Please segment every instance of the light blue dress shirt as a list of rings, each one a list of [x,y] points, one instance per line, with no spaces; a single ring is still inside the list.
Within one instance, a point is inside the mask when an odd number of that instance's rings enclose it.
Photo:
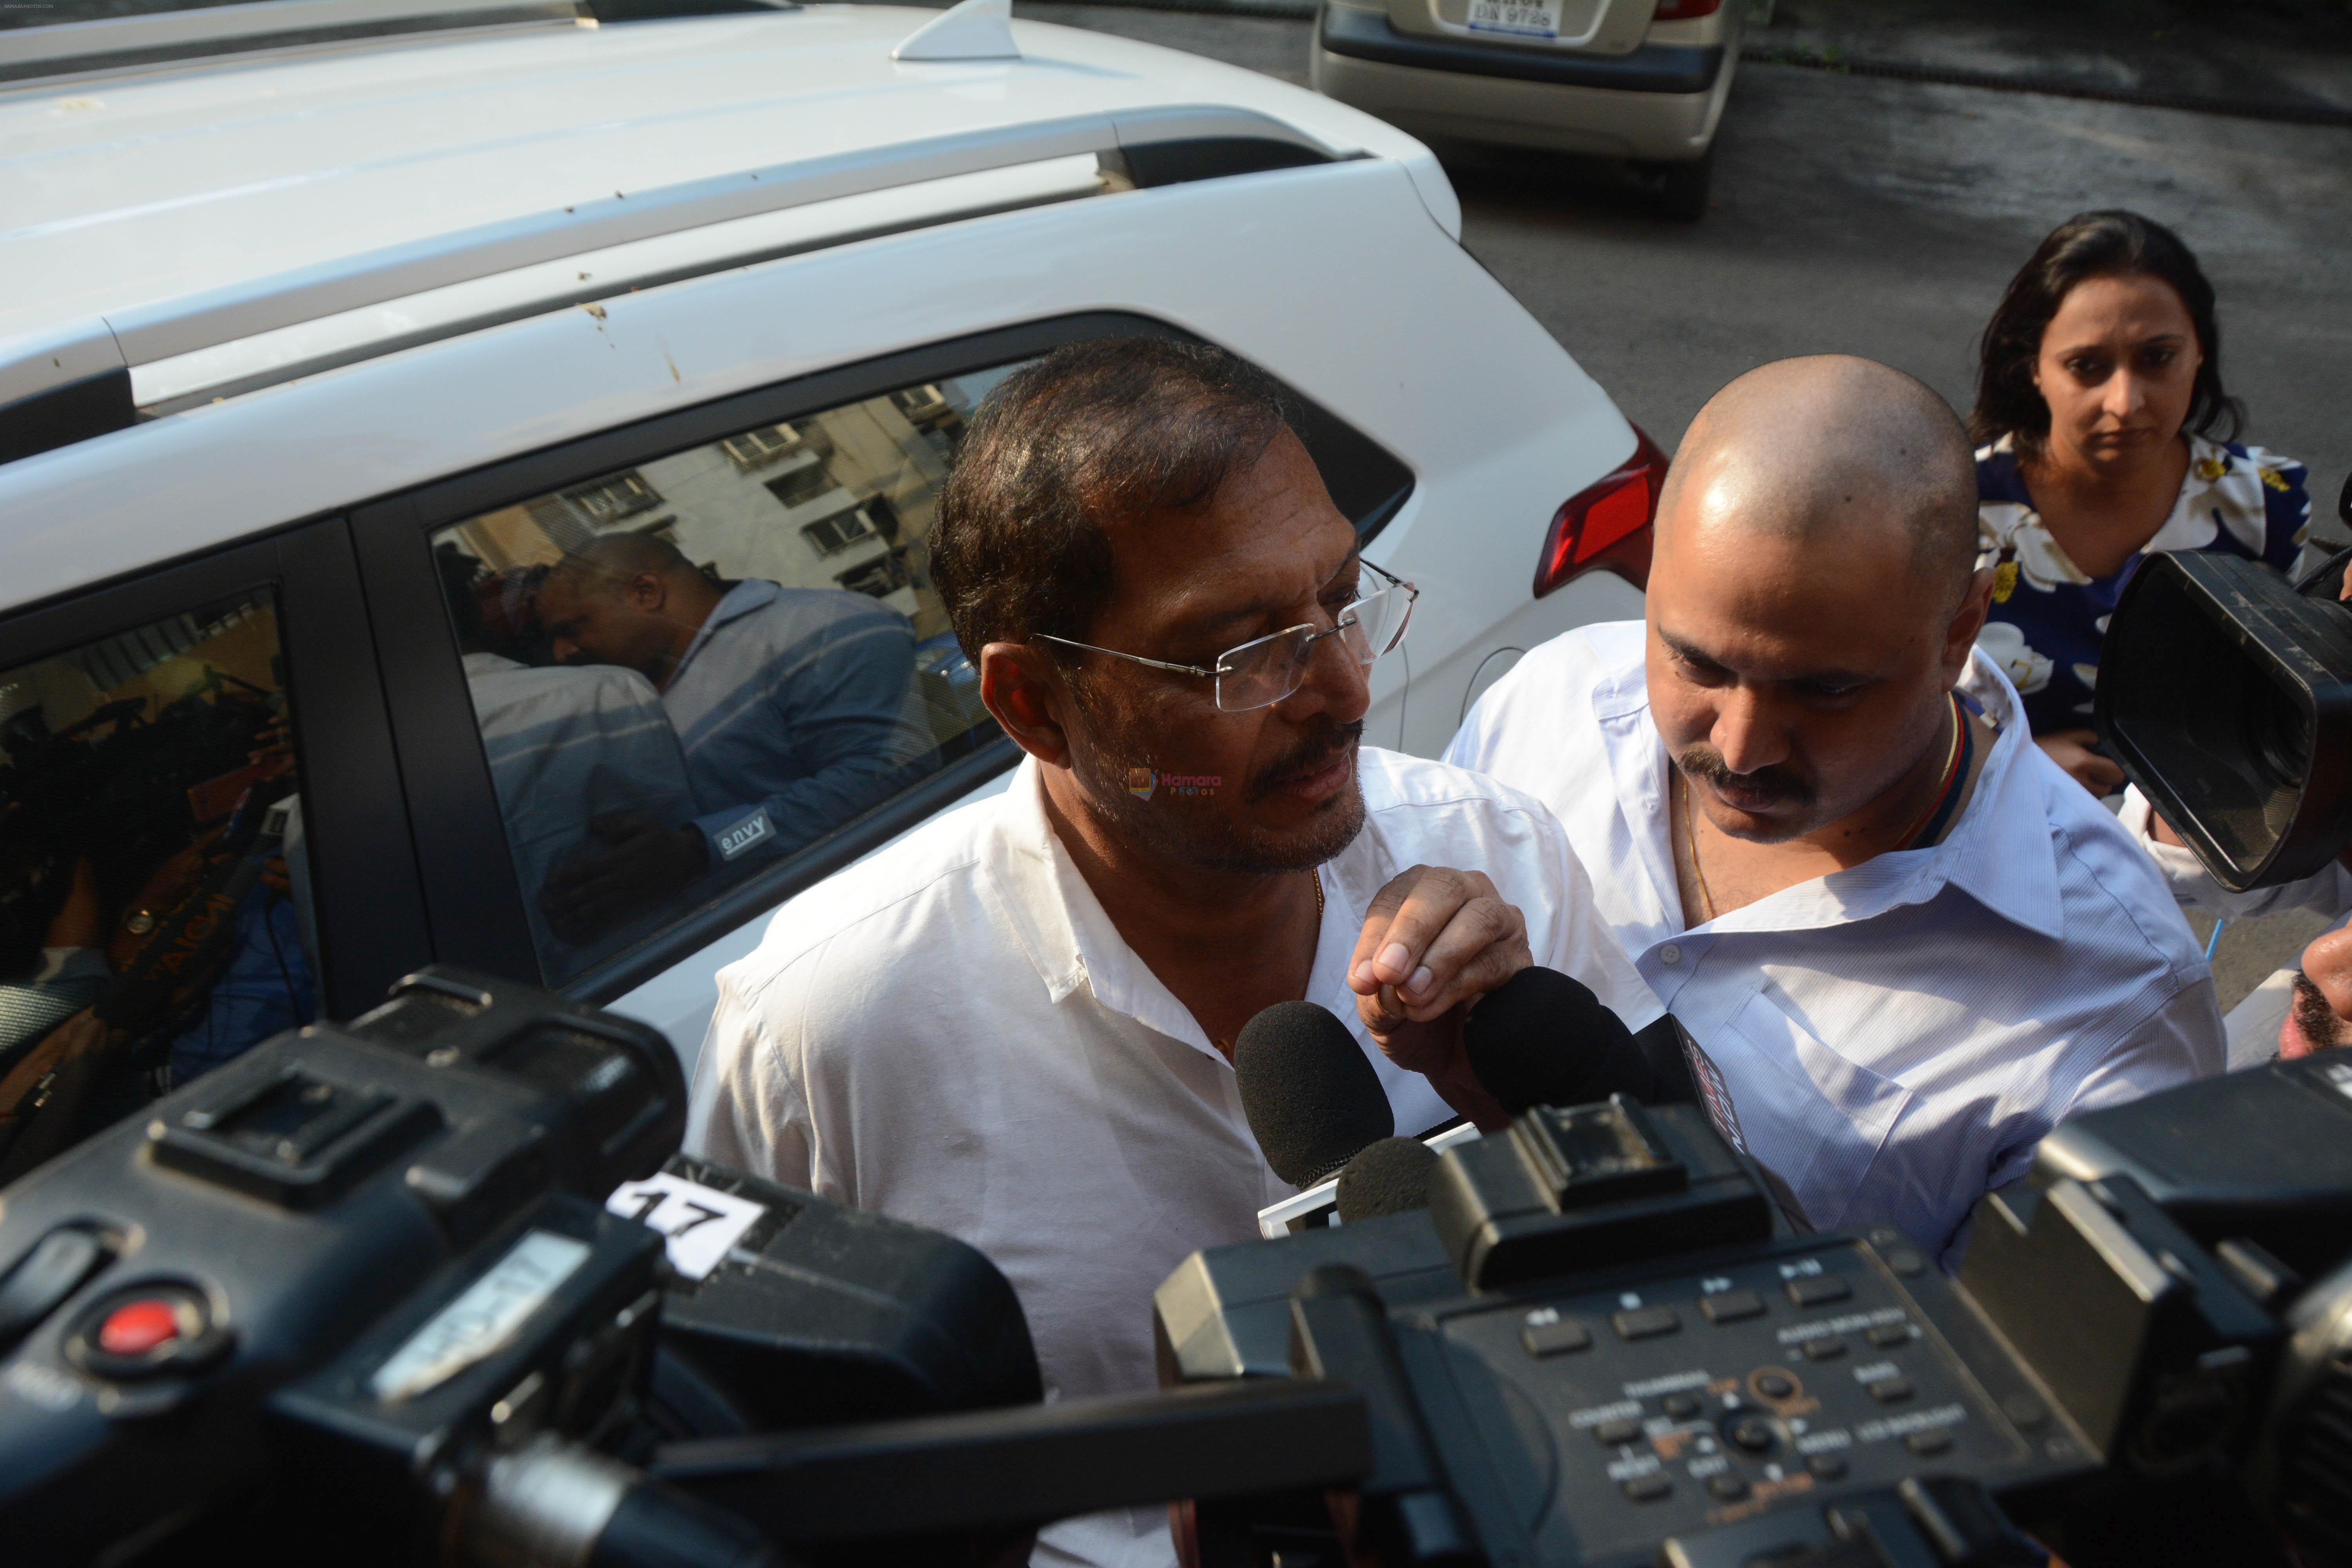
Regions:
[[[782,588],[772,581],[748,580],[734,584],[713,609],[662,689],[662,700],[682,746],[713,864],[788,853],[883,800],[910,779],[934,744],[919,720],[919,699],[913,682],[914,635],[907,616],[866,595],[842,591]]]
[[[1597,891],[1601,915],[1659,999],[1680,1021],[1729,1092],[1739,1138],[1784,1183],[1816,1229],[1894,1224],[1956,1268],[1971,1207],[1987,1190],[2025,1174],[2037,1142],[2063,1118],[2222,1070],[2223,1032],[2207,963],[2157,868],[2112,816],[2032,745],[2015,689],[1980,652],[1961,685],[2000,729],[1969,803],[1943,841],[1792,887],[1694,928],[1685,924],[1670,840],[1669,759],[1650,711],[1640,622],[1580,627],[1531,651],[1469,714],[1445,757],[1539,797],[1559,816]]]
[[[588,823],[605,814],[645,815],[667,825],[686,821],[696,809],[682,753],[659,696],[643,675],[615,666],[531,667],[486,651],[464,655],[463,662],[533,940],[549,983],[560,982],[636,939],[668,912],[654,909],[577,949],[556,936],[547,921],[541,900],[548,874],[573,856],[601,848],[589,836]]]

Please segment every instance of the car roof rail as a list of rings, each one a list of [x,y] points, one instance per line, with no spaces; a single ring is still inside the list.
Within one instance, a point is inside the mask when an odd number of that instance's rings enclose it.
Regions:
[[[96,74],[225,55],[461,28],[536,24],[571,26],[595,14],[580,0],[249,0],[244,3],[12,28],[0,31],[0,86],[45,78]]]
[[[925,139],[708,177],[509,218],[185,295],[118,309],[0,342],[0,463],[100,435],[132,422],[114,378],[133,369],[337,314],[599,249],[847,196],[1088,153],[1137,186],[1150,187],[1351,159],[1362,153],[1330,146],[1307,129],[1255,110],[1214,103],[1181,103],[1092,113]]]

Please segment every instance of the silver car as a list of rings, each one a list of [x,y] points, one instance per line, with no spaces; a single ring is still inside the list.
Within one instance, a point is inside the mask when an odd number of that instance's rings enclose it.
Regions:
[[[1704,212],[1711,173],[1713,140],[1737,65],[1743,5],[1727,0],[1323,0],[1312,50],[1310,77],[1316,89],[1427,139],[1496,143],[1627,158],[1654,181],[1660,206],[1673,216],[1695,219]]]

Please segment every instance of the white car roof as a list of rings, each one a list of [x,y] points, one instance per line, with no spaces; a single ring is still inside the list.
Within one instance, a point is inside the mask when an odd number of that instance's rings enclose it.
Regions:
[[[1300,142],[1335,156],[1379,156],[1405,165],[1439,226],[1458,234],[1459,209],[1438,165],[1421,143],[1358,111],[1269,78],[1153,46],[1045,24],[1013,23],[1017,59],[894,60],[892,48],[940,13],[900,7],[820,5],[795,11],[604,26],[557,24],[373,38],[321,48],[215,58],[122,73],[0,86],[0,404],[100,371],[137,364],[444,283],[803,201],[1069,153],[1181,137],[1267,135]]]

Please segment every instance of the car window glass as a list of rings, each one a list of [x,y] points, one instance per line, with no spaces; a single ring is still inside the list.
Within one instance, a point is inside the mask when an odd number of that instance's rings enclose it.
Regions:
[[[119,1114],[315,1016],[319,967],[274,595],[262,589],[101,638],[0,674],[0,1138],[29,1136],[6,1118],[36,1126],[58,1081],[74,1079],[82,1117],[100,1103]]]
[[[971,409],[1015,364],[918,384],[755,428],[474,516],[434,533],[433,547],[536,949],[547,981],[555,984],[640,943],[714,896],[871,811],[997,733],[929,581],[927,545],[950,460]]]

